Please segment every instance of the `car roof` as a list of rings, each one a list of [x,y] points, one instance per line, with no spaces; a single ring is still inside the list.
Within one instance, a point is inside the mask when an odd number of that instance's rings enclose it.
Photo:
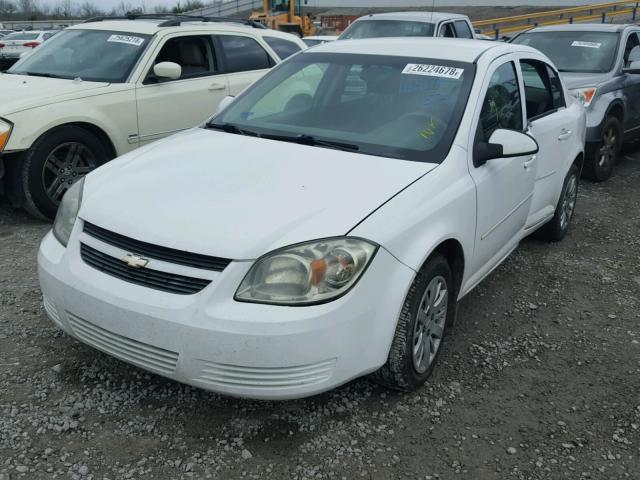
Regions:
[[[607,32],[620,32],[630,27],[637,27],[636,25],[626,24],[608,24],[594,23],[592,24],[587,23],[583,24],[568,24],[548,26],[537,27],[523,33],[551,32],[558,31],[584,31]]]
[[[523,52],[539,54],[537,50],[523,45],[481,40],[419,37],[401,37],[397,38],[374,38],[358,40],[343,40],[321,44],[308,51],[318,53],[337,53],[407,57],[429,58],[473,63],[484,54],[491,50],[495,56],[516,52]]]
[[[442,12],[418,11],[408,11],[406,12],[393,12],[373,14],[366,15],[358,18],[358,21],[363,20],[386,20],[409,21],[431,23],[436,23],[443,20],[456,19],[462,19],[466,20],[468,17],[461,14]]]

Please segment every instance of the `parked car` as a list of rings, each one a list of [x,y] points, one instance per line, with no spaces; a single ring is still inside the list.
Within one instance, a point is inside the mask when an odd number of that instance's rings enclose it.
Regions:
[[[587,156],[583,176],[595,181],[604,181],[611,176],[624,141],[636,139],[640,133],[640,25],[588,24],[567,25],[535,28],[514,38],[512,42],[537,48],[551,58],[560,70],[562,78],[573,94],[581,100],[587,109]]]
[[[361,17],[355,21],[339,36],[339,40],[384,37],[435,37],[464,38],[469,39],[474,38],[474,29],[468,17],[464,15],[439,12],[393,12],[389,13],[372,14]]]
[[[309,36],[302,39],[305,44],[309,47],[337,40],[338,36],[324,35],[319,35],[315,36]]]
[[[237,94],[286,57],[307,47],[302,41],[293,35],[246,25],[243,21],[182,17],[131,16],[131,20],[101,19],[68,28],[16,64],[4,75],[0,75],[0,91],[4,95],[0,107],[0,135],[9,136],[0,146],[0,162],[4,163],[4,186],[14,204],[21,205],[38,217],[53,218],[63,194],[77,179],[102,164],[135,148],[205,121],[225,96]]]
[[[0,43],[0,65],[6,68],[17,62],[23,53],[31,51],[55,35],[58,31],[24,31],[22,32],[12,32],[3,37]]]
[[[68,334],[113,356],[175,380],[230,395],[270,399],[294,398],[319,393],[371,372],[385,385],[406,391],[420,387],[432,371],[446,333],[455,317],[457,301],[466,295],[516,248],[520,240],[535,231],[553,242],[565,237],[575,210],[586,120],[583,106],[565,91],[551,61],[539,51],[523,46],[473,40],[395,39],[329,42],[292,57],[234,99],[224,100],[222,110],[206,124],[133,152],[93,172],[66,192],[53,228],[41,244],[38,261],[45,308],[50,318]],[[309,89],[285,102],[275,101],[291,90],[297,91],[305,78]],[[526,75],[523,89],[518,78],[531,69],[540,76]]]

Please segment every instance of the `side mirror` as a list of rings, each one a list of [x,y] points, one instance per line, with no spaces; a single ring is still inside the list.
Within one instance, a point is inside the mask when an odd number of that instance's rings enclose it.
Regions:
[[[623,69],[623,72],[629,74],[640,74],[640,61],[632,61],[629,66],[629,67]]]
[[[226,109],[235,100],[235,96],[227,96],[223,98],[219,104],[217,112],[220,112]]]
[[[488,142],[478,142],[474,148],[474,165],[478,167],[486,163],[487,161],[499,158],[510,158],[536,154],[539,150],[539,146],[534,138],[527,134],[513,130],[501,129],[497,129],[491,136]]]
[[[182,74],[182,67],[176,63],[172,62],[162,62],[154,65],[153,71],[156,77],[164,79],[176,80],[180,78]]]

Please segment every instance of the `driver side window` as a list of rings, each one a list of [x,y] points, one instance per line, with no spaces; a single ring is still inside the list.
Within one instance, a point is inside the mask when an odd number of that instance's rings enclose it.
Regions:
[[[630,33],[629,37],[625,46],[624,57],[624,67],[626,68],[630,67],[631,63],[635,61],[640,61],[640,41],[637,33]]]
[[[508,62],[499,67],[494,73],[489,84],[479,119],[477,142],[488,142],[492,134],[498,129],[507,129],[519,131],[523,131],[523,115],[521,95],[514,62]]]
[[[182,73],[180,80],[184,79],[201,77],[215,74],[217,70],[214,51],[210,37],[206,36],[189,36],[169,39],[162,47],[155,60],[154,65],[164,62],[170,62],[178,64],[182,67]],[[150,70],[146,83],[154,83],[153,69]]]

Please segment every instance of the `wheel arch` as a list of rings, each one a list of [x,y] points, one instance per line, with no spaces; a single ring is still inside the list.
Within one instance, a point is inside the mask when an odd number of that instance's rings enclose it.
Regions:
[[[83,129],[98,138],[108,152],[111,159],[115,158],[117,154],[116,147],[111,139],[104,129],[90,122],[77,121],[73,122],[70,122],[57,125],[49,129],[37,138],[40,138],[53,132],[58,129],[69,126],[74,126]]]
[[[612,102],[609,106],[605,115],[604,119],[609,116],[613,116],[617,118],[622,125],[624,123],[625,115],[625,109],[624,105],[621,100],[617,99]]]
[[[456,298],[459,295],[463,280],[465,271],[465,255],[463,246],[456,238],[448,238],[441,241],[428,255],[422,266],[424,266],[434,255],[438,254],[444,257],[451,269],[455,288]]]

